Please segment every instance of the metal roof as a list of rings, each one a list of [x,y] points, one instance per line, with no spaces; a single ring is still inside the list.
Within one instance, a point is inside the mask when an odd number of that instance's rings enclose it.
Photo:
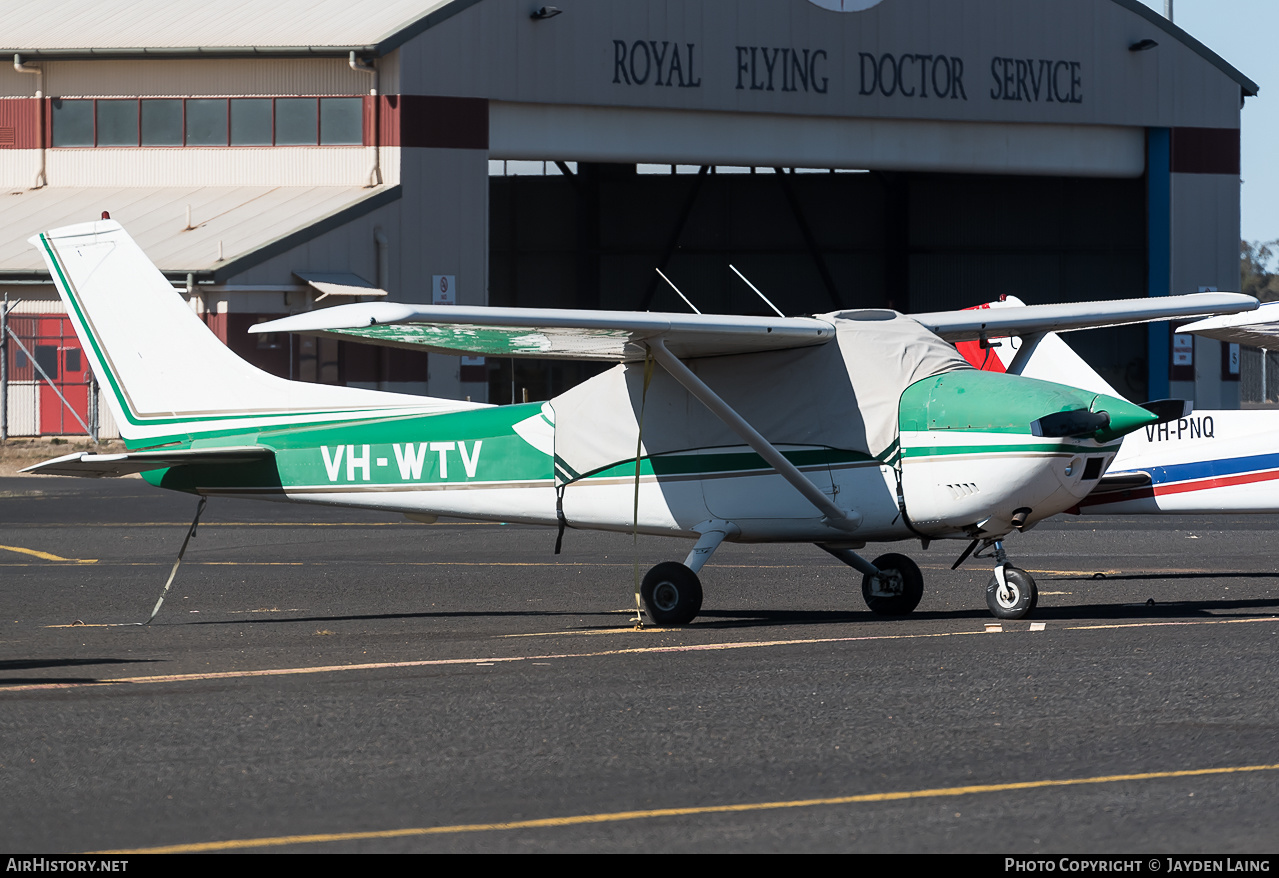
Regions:
[[[258,0],[219,0],[177,5],[168,0],[45,0],[38,4],[26,0],[0,0],[0,20],[4,21],[2,54],[21,54],[30,58],[92,56],[185,56],[321,54],[345,54],[352,50],[368,55],[383,55],[434,25],[475,4],[481,0],[275,0],[266,11]],[[1256,95],[1259,86],[1198,40],[1138,0],[1110,0],[1164,30],[1235,81],[1247,95]]]
[[[4,20],[2,53],[21,53],[24,57],[129,56],[275,54],[309,53],[343,54],[351,50],[377,55],[389,51],[432,25],[474,4],[477,0],[379,0],[375,3],[349,0],[275,0],[265,9],[259,0],[219,0],[175,5],[169,0],[46,0],[38,4],[23,0],[0,0],[0,20]]]
[[[400,197],[400,186],[372,190],[358,187],[279,187],[47,188],[0,194],[7,234],[0,242],[0,285],[6,280],[46,280],[49,274],[39,253],[26,242],[31,235],[69,224],[100,219],[103,210],[123,225],[158,267],[172,276],[193,272],[202,278],[225,279]],[[191,227],[186,227],[189,207]]]

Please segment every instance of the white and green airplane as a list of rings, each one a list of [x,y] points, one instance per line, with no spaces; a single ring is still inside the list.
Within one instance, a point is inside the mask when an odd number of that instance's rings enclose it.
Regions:
[[[951,342],[1250,310],[1257,301],[1231,293],[907,316],[882,309],[787,318],[359,303],[315,311],[253,327],[255,332],[303,332],[453,354],[579,358],[616,363],[615,367],[545,403],[499,406],[290,381],[260,371],[234,355],[212,334],[118,223],[105,220],[51,231],[33,238],[49,268],[129,450],[120,454],[79,453],[38,464],[31,472],[96,477],[140,473],[153,484],[206,497],[234,496],[378,509],[428,521],[440,516],[592,529],[683,537],[694,544],[684,560],[659,563],[644,577],[641,593],[646,612],[658,624],[688,624],[702,606],[701,570],[722,542],[813,542],[863,573],[863,597],[875,613],[909,614],[922,598],[923,580],[916,564],[895,552],[869,561],[855,553],[869,541],[961,539],[993,546],[996,564],[986,595],[995,616],[1019,619],[1037,603],[1034,580],[1007,562],[1002,538],[1078,504],[1104,474],[1125,434],[1160,420],[1160,414],[1111,395],[969,367]]]

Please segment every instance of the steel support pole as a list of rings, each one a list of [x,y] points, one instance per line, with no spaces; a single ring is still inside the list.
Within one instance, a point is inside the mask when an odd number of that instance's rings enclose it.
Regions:
[[[0,443],[7,442],[8,434],[8,349],[7,343],[9,302],[7,291],[4,295],[3,304],[0,308]]]

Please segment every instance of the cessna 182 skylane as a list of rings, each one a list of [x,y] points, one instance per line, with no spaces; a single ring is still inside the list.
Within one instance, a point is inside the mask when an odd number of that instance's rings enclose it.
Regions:
[[[1124,435],[1161,419],[1158,413],[1111,395],[970,367],[956,351],[953,341],[1242,311],[1257,307],[1251,297],[1225,293],[976,312],[940,312],[909,317],[883,309],[786,318],[362,303],[302,314],[254,327],[255,332],[301,332],[450,353],[592,359],[618,365],[547,402],[495,407],[449,400],[288,381],[255,369],[219,343],[118,223],[106,220],[51,231],[35,237],[130,451],[120,454],[76,453],[31,467],[32,472],[97,477],[139,472],[154,485],[202,495],[247,497],[381,509],[423,519],[446,516],[685,537],[696,542],[683,562],[665,561],[648,572],[640,589],[646,611],[657,624],[687,624],[702,606],[699,572],[723,541],[813,543],[863,573],[863,598],[876,613],[905,614],[917,606],[924,588],[918,566],[899,553],[868,561],[855,553],[869,541],[983,539],[998,549],[987,601],[996,616],[1018,618],[1035,606],[1035,582],[1006,561],[1002,538],[1079,503],[1103,474]]]

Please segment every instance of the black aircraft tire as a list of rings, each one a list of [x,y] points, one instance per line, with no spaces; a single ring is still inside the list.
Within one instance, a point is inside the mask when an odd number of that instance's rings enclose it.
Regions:
[[[677,626],[689,624],[700,610],[703,598],[702,588],[698,576],[684,564],[672,561],[659,563],[647,573],[641,583],[641,597],[646,613],[655,624],[665,626]]]
[[[920,569],[909,557],[894,552],[875,559],[873,565],[890,578],[898,593],[891,596],[873,595],[874,577],[868,574],[863,576],[862,590],[865,603],[870,610],[878,615],[901,616],[909,614],[917,607],[923,596],[923,578]]]
[[[1033,577],[1021,569],[1011,566],[1006,566],[1003,571],[1008,590],[1001,590],[997,576],[992,576],[987,587],[987,603],[991,613],[997,618],[1012,620],[1021,619],[1030,613],[1038,603],[1037,587]]]

